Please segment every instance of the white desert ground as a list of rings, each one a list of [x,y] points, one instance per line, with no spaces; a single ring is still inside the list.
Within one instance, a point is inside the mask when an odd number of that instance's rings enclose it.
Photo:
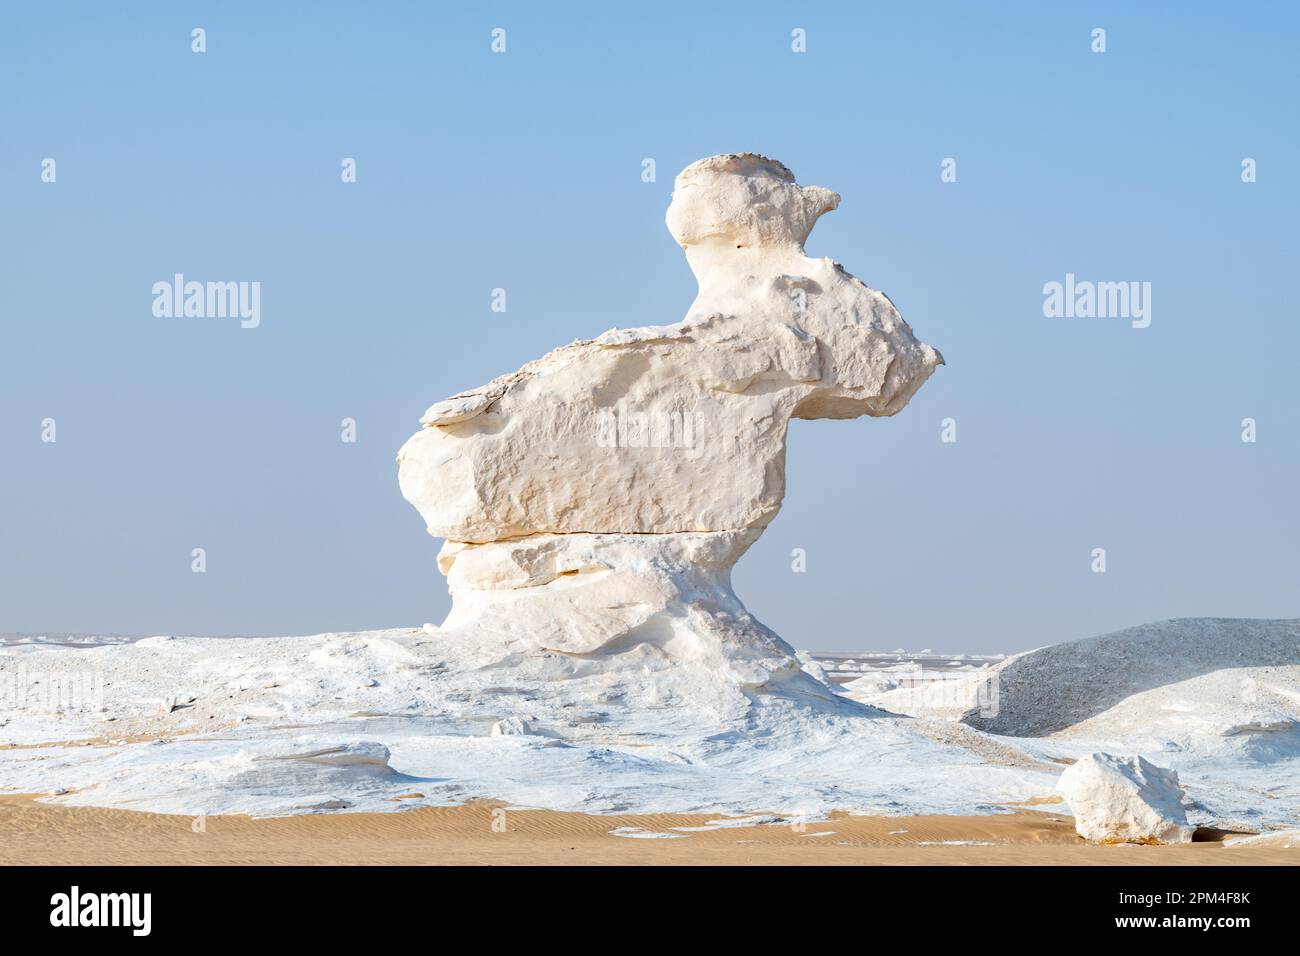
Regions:
[[[774,690],[720,683],[708,665],[675,659],[648,642],[611,657],[546,653],[483,665],[431,628],[285,638],[151,638],[123,643],[10,640],[0,652],[0,687],[10,697],[0,727],[0,863],[983,863],[1182,864],[1291,863],[1300,852],[1300,622],[1185,618],[1033,651],[993,664],[978,661],[932,681],[906,657],[843,685],[832,682],[814,659]],[[1090,845],[1079,837],[1055,783],[1070,762],[1095,751],[1139,756],[1178,772],[1196,842],[1180,846]]]

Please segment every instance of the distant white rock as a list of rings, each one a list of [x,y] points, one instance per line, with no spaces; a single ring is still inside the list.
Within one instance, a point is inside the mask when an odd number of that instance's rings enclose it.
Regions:
[[[811,653],[805,650],[798,650],[796,656],[804,672],[830,689],[834,690],[835,686],[824,668],[814,657]]]
[[[1183,793],[1176,771],[1157,767],[1140,756],[1124,757],[1103,753],[1095,753],[1078,760],[1065,771],[1058,782],[1057,790],[1070,806],[1079,835],[1094,843],[1174,844],[1191,842],[1195,827],[1189,826],[1182,803]]]
[[[525,735],[530,733],[531,729],[526,721],[517,716],[509,716],[494,723],[491,729],[491,737]]]
[[[841,686],[841,690],[849,696],[864,701],[872,697],[895,689],[898,685],[897,681],[881,671],[873,671],[846,683]]]

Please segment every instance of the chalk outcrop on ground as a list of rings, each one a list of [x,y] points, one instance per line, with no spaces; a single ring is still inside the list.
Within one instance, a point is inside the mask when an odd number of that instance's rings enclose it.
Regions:
[[[1185,618],[1147,624],[1092,638],[1060,644],[1017,655],[998,666],[999,704],[996,715],[971,715],[966,721],[979,729],[1018,736],[1038,736],[1062,731],[1098,716],[1137,696],[1228,670],[1245,681],[1252,677],[1248,670],[1300,666],[1300,620]],[[1235,721],[1244,709],[1256,709],[1262,692],[1251,702],[1251,683],[1238,685],[1236,700],[1228,703],[1229,720]],[[1221,697],[1206,698],[1202,711],[1214,709]]]
[[[1195,828],[1189,825],[1182,803],[1183,794],[1176,771],[1161,768],[1140,757],[1122,757],[1104,753],[1094,753],[1078,760],[1062,774],[1056,789],[1065,798],[1075,819],[1076,831],[1088,841],[1103,843],[1173,844],[1191,842]]]
[[[430,534],[447,540],[439,559],[455,604],[439,638],[481,647],[486,655],[547,649],[581,655],[647,640],[692,658],[710,658],[739,681],[758,684],[800,671],[791,649],[747,613],[729,587],[730,568],[775,516],[784,496],[786,433],[790,420],[893,415],[903,407],[943,358],[917,339],[886,296],[869,288],[831,260],[806,257],[802,246],[818,217],[838,206],[839,196],[823,188],[799,186],[783,164],[752,154],[732,154],[697,161],[679,174],[666,220],[699,282],[699,294],[683,320],[672,325],[618,330],[564,346],[510,374],[431,406],[398,456],[401,491],[423,516]]]
[[[1300,620],[1184,618],[1146,624],[1087,639],[1061,643],[1018,654],[994,666],[973,673],[950,685],[922,679],[907,687],[876,691],[866,682],[854,696],[899,713],[960,719],[978,729],[1003,735],[1033,737],[1072,733],[1121,732],[1140,728],[1150,730],[1164,721],[1220,737],[1260,730],[1289,730],[1300,715]],[[973,707],[972,702],[996,692],[996,707]]]

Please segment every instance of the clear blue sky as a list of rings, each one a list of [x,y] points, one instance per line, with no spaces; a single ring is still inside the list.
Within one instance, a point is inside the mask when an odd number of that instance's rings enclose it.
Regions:
[[[419,516],[398,495],[394,455],[428,405],[578,337],[683,317],[695,283],[661,221],[677,170],[714,152],[761,151],[845,198],[808,244],[885,293],[948,361],[896,419],[792,424],[786,508],[737,570],[736,589],[758,616],[799,647],[1012,651],[1175,615],[1300,616],[1300,428],[1295,280],[1300,189],[1294,49],[1300,18],[1290,4],[734,4],[519,5],[164,3],[8,5],[0,19],[0,323],[0,631],[272,634],[439,622],[449,603]],[[247,331],[230,319],[155,319],[150,287],[179,271],[194,279],[261,281],[261,327]],[[1152,324],[1044,317],[1042,286],[1070,272],[1083,279],[1152,282]],[[508,289],[508,313],[489,311],[492,288]],[[340,182],[342,158],[357,158],[358,183]],[[491,54],[489,32],[507,29],[507,54]],[[1242,158],[1258,160],[1258,183],[1241,183]],[[208,573],[191,574],[192,548],[206,548]],[[343,417],[358,421],[356,444],[338,440]],[[957,443],[940,442],[940,420],[957,419]],[[943,158],[957,158],[958,182],[939,181]],[[1090,52],[1092,28],[1107,29],[1107,53]],[[1240,441],[1242,418],[1258,420],[1258,442]],[[1107,573],[1091,572],[1092,548],[1107,548]],[[207,29],[207,53],[190,52],[194,26]],[[793,28],[806,29],[808,53],[790,52]],[[40,182],[43,158],[57,160],[57,183]],[[657,160],[658,182],[640,181],[644,157]],[[807,573],[790,571],[794,547],[807,550]],[[41,442],[42,419],[57,420],[57,443]]]

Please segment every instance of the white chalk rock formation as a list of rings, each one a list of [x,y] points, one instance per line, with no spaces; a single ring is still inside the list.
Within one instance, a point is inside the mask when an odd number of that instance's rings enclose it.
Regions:
[[[576,341],[487,384],[433,405],[398,455],[400,490],[425,519],[430,535],[447,539],[438,561],[453,594],[454,610],[438,632],[445,640],[480,641],[486,648],[592,654],[622,642],[653,642],[672,655],[712,661],[744,682],[764,683],[774,671],[799,671],[788,646],[749,615],[730,589],[730,568],[775,516],[783,499],[786,432],[790,420],[895,415],[943,359],[936,350],[918,341],[886,296],[867,287],[830,259],[809,259],[802,246],[817,219],[840,202],[828,189],[799,186],[784,165],[752,153],[702,159],[679,174],[666,220],[700,285],[687,317],[674,325],[609,331],[593,340]]]
[[[1176,771],[1157,767],[1141,757],[1121,757],[1103,753],[1095,753],[1077,761],[1062,774],[1057,789],[1067,802],[1075,818],[1077,833],[1091,842],[1106,843],[1173,844],[1191,842],[1195,830],[1188,823],[1182,803],[1183,793]]]

